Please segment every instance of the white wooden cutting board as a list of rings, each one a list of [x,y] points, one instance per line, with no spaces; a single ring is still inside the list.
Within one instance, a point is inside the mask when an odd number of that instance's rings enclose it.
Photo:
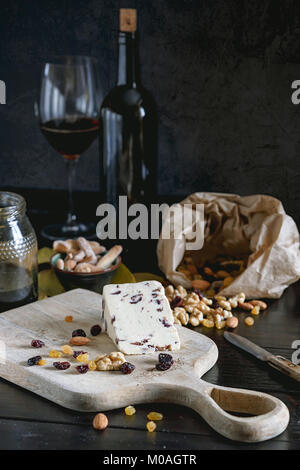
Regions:
[[[57,359],[49,358],[48,354],[51,349],[58,349],[68,342],[74,329],[83,328],[91,339],[91,344],[73,349],[88,351],[91,360],[101,353],[109,353],[117,349],[105,333],[93,338],[89,335],[90,327],[100,323],[101,305],[101,295],[82,289],[77,289],[0,314],[0,376],[20,386],[67,408],[82,411],[103,411],[144,402],[171,402],[185,405],[194,409],[217,431],[232,439],[250,442],[261,441],[278,435],[286,428],[289,418],[288,410],[281,401],[266,394],[244,390],[231,389],[209,384],[199,378],[216,363],[218,352],[215,343],[205,336],[184,327],[178,327],[181,343],[181,351],[172,353],[174,364],[170,370],[163,372],[155,370],[158,354],[150,355],[128,356],[127,360],[136,366],[136,370],[128,376],[116,371],[101,372],[95,371],[80,375],[74,367],[80,364],[73,358]],[[41,354],[48,361],[45,366],[27,366],[27,358]],[[56,370],[52,364],[58,360],[69,360],[71,367],[65,371]],[[260,415],[247,418],[243,418],[232,415],[223,410]],[[32,339],[39,339],[45,342],[45,347],[37,349],[31,347]],[[67,315],[73,316],[73,323],[63,321]]]

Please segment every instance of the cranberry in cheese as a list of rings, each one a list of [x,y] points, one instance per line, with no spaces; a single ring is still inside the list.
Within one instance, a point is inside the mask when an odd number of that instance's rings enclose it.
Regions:
[[[103,290],[103,321],[107,333],[114,342],[120,351],[126,354],[147,354],[167,350],[172,351],[180,349],[180,340],[175,326],[172,312],[168,301],[165,295],[163,286],[157,281],[146,281],[146,282],[123,284],[106,285]]]

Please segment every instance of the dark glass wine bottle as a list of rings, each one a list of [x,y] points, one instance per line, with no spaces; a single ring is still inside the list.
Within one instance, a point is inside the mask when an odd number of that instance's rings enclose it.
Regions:
[[[129,203],[140,202],[149,203],[155,199],[156,193],[157,138],[157,124],[155,104],[150,94],[142,88],[139,78],[138,53],[136,29],[136,10],[120,10],[120,30],[118,36],[118,76],[117,85],[108,93],[103,102],[100,114],[100,147],[102,174],[101,186],[106,202],[111,203],[117,208],[119,195],[127,195]]]

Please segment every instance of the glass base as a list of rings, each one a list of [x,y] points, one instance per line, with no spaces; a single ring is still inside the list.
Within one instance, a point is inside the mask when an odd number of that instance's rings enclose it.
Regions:
[[[68,227],[64,224],[54,224],[45,226],[41,231],[41,235],[46,239],[51,241],[69,239],[73,238],[77,238],[81,236],[87,239],[93,239],[97,238],[96,233],[96,224],[92,223],[76,223],[76,225]]]

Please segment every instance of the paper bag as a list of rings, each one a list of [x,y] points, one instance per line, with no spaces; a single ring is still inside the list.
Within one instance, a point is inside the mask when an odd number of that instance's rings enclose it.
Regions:
[[[191,195],[179,204],[204,204],[204,244],[202,249],[192,254],[197,260],[212,260],[221,255],[237,258],[242,256],[247,258],[247,268],[229,286],[222,290],[220,294],[231,296],[243,291],[247,298],[279,298],[287,287],[298,280],[300,276],[299,232],[293,219],[286,214],[280,201],[273,197],[265,195],[255,195],[242,197],[234,194],[210,193],[199,192]],[[158,262],[160,268],[171,282],[176,285],[180,284],[187,288],[191,288],[191,281],[182,273],[176,271],[186,251],[186,241],[185,234],[190,228],[185,226],[180,239],[164,239],[160,236],[157,248]]]

